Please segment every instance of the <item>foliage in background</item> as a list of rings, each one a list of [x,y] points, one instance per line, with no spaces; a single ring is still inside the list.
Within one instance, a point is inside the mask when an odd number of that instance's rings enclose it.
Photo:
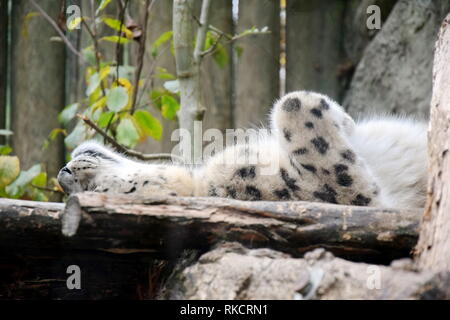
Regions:
[[[70,151],[84,141],[92,139],[107,143],[114,142],[114,146],[129,150],[149,138],[160,141],[163,131],[163,126],[153,114],[158,113],[165,119],[175,121],[180,108],[179,99],[179,85],[176,76],[156,64],[159,57],[169,51],[173,56],[173,31],[163,32],[153,43],[145,44],[148,9],[140,26],[131,19],[127,10],[128,0],[120,2],[117,18],[103,13],[112,0],[99,0],[92,16],[84,16],[68,21],[68,32],[78,32],[77,28],[82,27],[90,36],[90,43],[79,52],[73,52],[73,48],[68,48],[79,57],[85,71],[85,97],[66,106],[58,117],[61,127],[52,130],[41,148],[45,150],[59,135],[63,135],[66,148]],[[46,201],[50,192],[63,192],[54,177],[48,179],[45,168],[38,163],[27,170],[22,170],[19,158],[9,155],[12,151],[9,146],[3,144],[0,148],[0,197],[6,197]],[[250,34],[267,33],[267,28],[260,30],[252,28],[237,35],[230,35],[211,26],[206,36],[204,47],[204,54],[211,54],[215,62],[222,68],[228,64],[230,59],[224,45]],[[26,33],[30,19],[41,16],[54,25],[51,20],[35,1],[31,1],[39,12],[31,12],[24,18],[22,31]],[[130,65],[128,55],[123,53],[129,52],[129,46],[134,42],[138,43],[139,48],[135,56],[136,65]],[[116,60],[108,60],[103,53],[107,49],[100,46],[111,42],[115,47]],[[140,76],[145,54],[152,62],[145,77]],[[67,45],[69,42],[59,26],[58,33]],[[159,87],[154,86],[155,79],[165,80],[163,86]],[[106,28],[110,34],[100,36],[97,30]],[[0,129],[0,135],[12,135],[10,131]],[[239,57],[242,49],[236,46],[236,52]],[[146,1],[146,9],[151,8],[150,1]]]

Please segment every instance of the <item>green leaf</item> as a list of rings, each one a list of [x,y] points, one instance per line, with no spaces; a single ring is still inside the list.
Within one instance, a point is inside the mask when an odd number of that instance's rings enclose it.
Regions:
[[[82,53],[85,60],[91,65],[95,65],[96,63],[95,52],[94,54],[93,46],[89,46],[82,50]]]
[[[159,79],[168,80],[172,80],[177,78],[173,75],[173,74],[166,72],[161,72],[156,75]]]
[[[166,81],[163,85],[165,89],[173,93],[178,93],[180,91],[179,86],[179,81],[177,80],[174,80],[170,81]]]
[[[180,108],[178,101],[172,97],[167,95],[163,95],[161,101],[162,105],[161,110],[163,117],[167,119],[172,120],[175,118],[177,112]]]
[[[12,148],[10,146],[6,145],[0,145],[0,155],[7,155],[11,153],[12,152]]]
[[[162,135],[162,127],[159,121],[155,118],[148,112],[144,110],[139,110],[135,112],[133,116],[139,127],[144,133],[144,134],[153,138],[156,140],[160,140],[160,139]]]
[[[89,83],[87,88],[86,91],[86,96],[90,96],[99,86],[101,82],[100,76],[98,72],[92,74],[88,82]]]
[[[152,90],[149,95],[150,99],[153,103],[156,108],[160,110],[161,108],[161,98],[164,93],[158,90]]]
[[[37,164],[33,166],[33,167],[26,171],[22,171],[19,176],[12,184],[8,185],[5,189],[6,191],[10,196],[19,197],[23,194],[25,186],[28,184],[41,172],[41,168],[40,164]]]
[[[102,19],[105,24],[114,30],[119,31],[120,31],[125,34],[127,38],[132,38],[133,34],[131,30],[130,30],[123,24],[119,20],[111,18],[103,17]]]
[[[79,27],[80,23],[83,21],[83,17],[76,17],[67,21],[68,22],[67,26],[69,31],[75,30],[75,29]]]
[[[4,129],[0,129],[0,135],[3,136],[8,136],[13,134],[14,133],[10,130]]]
[[[158,54],[158,51],[157,51],[159,47],[171,39],[173,35],[173,33],[172,31],[168,31],[163,33],[153,42],[152,47],[152,55],[155,56]]]
[[[134,79],[135,66],[126,65],[122,65],[120,66],[119,67],[119,78],[124,78],[129,80]],[[113,68],[115,69],[110,72],[115,72],[116,68]]]
[[[106,97],[101,97],[100,99],[95,102],[95,103],[90,106],[93,112],[97,111],[99,109],[101,110],[106,104]]]
[[[0,188],[3,188],[8,185],[16,179],[20,172],[20,165],[19,158],[15,156],[0,156]]]
[[[127,104],[129,99],[128,94],[125,88],[120,86],[118,87],[112,88],[107,94],[107,98],[106,102],[107,106],[110,111],[118,112],[122,110]]]
[[[41,172],[34,178],[33,179],[31,183],[32,183],[32,185],[40,187],[45,187],[47,184],[47,175],[45,172]]]
[[[65,126],[66,125],[75,117],[79,105],[78,103],[74,103],[65,107],[62,112],[58,115],[58,120],[61,124]]]
[[[152,47],[157,49],[158,48],[162,45],[168,41],[172,38],[173,33],[171,30],[163,33],[154,41]]]
[[[106,36],[99,39],[102,41],[107,41],[115,43],[124,44],[128,43],[129,41],[128,39],[124,37],[120,37],[116,35],[112,36]]]
[[[73,149],[83,142],[86,138],[86,129],[84,125],[80,122],[79,122],[71,133],[64,140],[66,145],[69,149]]]
[[[239,46],[235,46],[234,49],[238,58],[240,58],[242,54],[244,49],[242,48],[244,47]]]
[[[227,65],[228,61],[228,55],[226,50],[220,43],[218,44],[217,45],[216,50],[213,55],[213,58],[215,62],[219,65],[219,67],[223,68]]]
[[[106,128],[106,127],[111,120],[111,116],[112,118],[115,114],[115,112],[111,111],[107,111],[109,112],[103,112],[100,116],[97,123],[100,128]],[[116,121],[112,121],[111,123],[115,122]]]
[[[101,11],[106,8],[106,7],[110,2],[112,0],[102,0],[100,4],[95,13],[95,15],[98,15],[100,12]]]
[[[117,133],[116,138],[119,143],[128,147],[134,147],[137,143],[139,139],[139,134],[132,120],[128,118],[123,118],[125,119],[122,119],[117,128]]]

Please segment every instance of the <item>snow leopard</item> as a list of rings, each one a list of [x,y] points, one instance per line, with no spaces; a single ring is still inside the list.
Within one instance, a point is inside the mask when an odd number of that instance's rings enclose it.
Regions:
[[[66,193],[90,191],[142,196],[222,197],[250,201],[301,201],[320,202],[347,205],[393,208],[419,208],[424,206],[426,197],[427,171],[427,122],[411,118],[395,116],[372,116],[354,121],[337,102],[325,95],[309,91],[297,91],[286,94],[276,101],[269,115],[270,134],[261,134],[260,139],[251,144],[236,143],[205,160],[201,166],[191,166],[169,163],[147,163],[135,161],[96,142],[84,142],[72,152],[72,160],[58,173],[58,181]],[[258,162],[248,163],[244,160],[251,154],[258,154],[257,159],[264,159],[264,164]],[[276,166],[270,174],[263,174],[267,164]]]

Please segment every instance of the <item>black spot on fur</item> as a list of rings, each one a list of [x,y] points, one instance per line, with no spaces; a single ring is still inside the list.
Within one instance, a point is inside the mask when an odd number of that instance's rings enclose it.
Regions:
[[[355,159],[356,157],[352,150],[346,150],[342,152],[341,153],[341,157],[346,160],[350,162],[351,163],[355,163]]]
[[[256,175],[255,168],[255,166],[251,166],[249,167],[245,167],[238,170],[234,173],[244,179],[248,178],[250,179],[254,179]]]
[[[326,175],[330,175],[332,173],[330,171],[324,168],[321,168],[321,172]]]
[[[226,187],[227,195],[230,197],[234,199],[236,199],[237,195],[237,193],[235,189],[232,187],[228,186]]]
[[[104,189],[103,188],[102,192],[106,192],[110,189],[108,188]]]
[[[284,168],[281,168],[280,171],[281,176],[283,180],[290,190],[295,191],[297,191],[301,189],[296,185],[296,180],[290,177],[287,172]]]
[[[246,186],[245,192],[249,197],[250,195],[250,200],[261,200],[262,197],[261,194],[260,190],[253,186]]]
[[[329,145],[327,141],[322,137],[317,137],[313,139],[312,138],[311,142],[319,153],[321,154],[325,154],[327,151],[329,147]]]
[[[314,115],[314,116],[318,118],[322,118],[323,114],[322,116],[322,112],[321,110],[316,108],[312,108],[310,111],[310,113]]]
[[[216,197],[218,196],[216,188],[212,186],[210,186],[208,192],[208,196]]]
[[[337,174],[337,183],[342,186],[348,187],[352,185],[353,181],[352,177],[346,173],[339,173],[341,174]]]
[[[358,194],[355,199],[351,202],[351,204],[359,206],[366,206],[371,202],[371,198],[365,197],[364,195],[360,194]]]
[[[291,142],[291,138],[292,134],[288,129],[284,128],[283,130],[283,134],[285,138],[288,142]]]
[[[149,182],[147,179],[145,182],[144,180],[143,186],[147,185]]]
[[[331,187],[327,184],[325,184],[322,188],[322,189],[313,193],[313,196],[325,202],[338,204],[337,203],[337,199],[336,198],[337,192]]]
[[[310,151],[306,148],[300,148],[298,149],[293,151],[293,154],[296,155],[303,155],[308,153]]]
[[[274,193],[277,197],[278,199],[283,200],[287,200],[291,199],[291,197],[288,189],[285,188],[280,190],[275,190]]]
[[[136,187],[134,186],[128,191],[123,193],[128,194],[135,192],[136,191]]]
[[[302,173],[299,168],[298,165],[297,161],[290,157],[290,162],[291,166],[295,169],[300,176],[302,176]]]
[[[305,127],[309,129],[313,129],[314,128],[314,124],[311,122],[305,122]]]
[[[328,103],[324,100],[326,99],[321,99],[320,104],[320,109],[323,110],[328,110],[330,108]]]
[[[177,193],[173,192],[169,193],[170,196],[177,196]]]
[[[283,110],[288,111],[286,112],[299,111],[301,107],[301,101],[297,98],[288,98],[283,104]]]
[[[310,164],[301,164],[302,167],[309,171],[313,173],[316,173],[317,170],[315,166]]]
[[[341,173],[348,170],[348,166],[344,164],[336,164],[335,166],[334,164],[334,169],[336,174]]]

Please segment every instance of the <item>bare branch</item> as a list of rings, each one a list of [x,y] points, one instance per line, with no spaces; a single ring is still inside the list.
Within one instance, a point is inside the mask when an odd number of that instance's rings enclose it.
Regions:
[[[145,47],[147,34],[147,27],[150,8],[153,2],[154,1],[146,0],[145,5],[145,10],[144,19],[142,27],[142,34],[140,38],[137,65],[134,84],[134,88],[130,113],[133,114],[135,110],[138,91],[139,91],[139,81],[141,74],[142,70],[145,51]]]
[[[197,31],[197,36],[196,45],[194,51],[194,59],[195,63],[199,64],[202,57],[202,53],[204,46],[206,35],[208,28],[209,10],[210,4],[210,0],[203,0],[202,5],[200,19],[200,26]]]
[[[69,50],[84,62],[85,62],[85,60],[81,53],[75,49],[67,37],[66,37],[57,24],[34,0],[30,0],[32,5],[36,8],[39,12],[50,24],[58,34],[69,49]]]
[[[100,128],[93,122],[90,119],[83,115],[77,114],[77,117],[84,121],[84,123],[93,129],[102,136],[105,140],[107,142],[111,145],[118,151],[135,158],[146,161],[155,160],[160,160],[181,159],[175,155],[163,153],[155,154],[144,154],[127,148],[122,145]]]
[[[119,14],[120,24],[118,33],[119,39],[122,34],[122,29],[124,24],[125,14],[129,1],[130,0],[127,0],[124,4],[120,1],[118,1],[119,7],[120,5],[120,10]],[[120,54],[121,50],[120,41],[117,41],[116,48],[116,78],[118,81],[119,77],[119,68]]]

